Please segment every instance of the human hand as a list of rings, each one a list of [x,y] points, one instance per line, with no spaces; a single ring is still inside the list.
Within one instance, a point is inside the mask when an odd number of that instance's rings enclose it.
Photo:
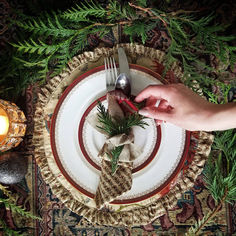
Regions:
[[[169,122],[185,129],[193,131],[198,130],[203,130],[208,131],[224,129],[231,128],[231,126],[235,126],[235,124],[227,125],[226,122],[220,122],[219,119],[223,120],[223,111],[229,110],[228,108],[232,107],[232,103],[231,105],[223,104],[226,106],[211,103],[204,99],[193,91],[182,84],[172,84],[168,85],[151,85],[146,88],[138,94],[135,100],[136,102],[140,102],[147,98],[146,107],[139,111],[140,114],[155,119],[158,125],[163,121]],[[157,100],[160,100],[160,103],[158,107],[155,106]],[[233,104],[234,108],[233,108],[235,113],[235,104]]]

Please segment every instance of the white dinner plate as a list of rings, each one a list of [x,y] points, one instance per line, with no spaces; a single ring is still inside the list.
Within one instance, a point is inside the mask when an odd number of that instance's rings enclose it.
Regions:
[[[52,150],[57,164],[65,178],[79,191],[88,197],[93,198],[97,188],[99,181],[101,160],[96,156],[105,142],[105,136],[90,126],[86,119],[87,115],[98,112],[96,106],[99,98],[106,107],[105,93],[106,95],[105,75],[104,66],[100,66],[87,72],[76,79],[64,92],[60,98],[53,114],[50,133]],[[133,182],[131,190],[125,193],[112,203],[117,204],[123,204],[137,202],[147,199],[165,188],[177,175],[181,169],[187,156],[189,145],[189,132],[166,122],[160,127],[156,127],[155,122],[151,119],[147,119],[149,126],[145,129],[138,127],[134,127],[134,143],[141,148],[142,154],[134,161],[133,178]],[[130,65],[132,80],[132,94],[137,95],[142,89],[151,84],[161,84],[159,80],[158,74],[146,68],[136,65]]]

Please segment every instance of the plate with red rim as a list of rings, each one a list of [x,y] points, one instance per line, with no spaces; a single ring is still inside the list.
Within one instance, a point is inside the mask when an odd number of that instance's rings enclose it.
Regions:
[[[72,82],[63,93],[58,102],[54,111],[51,124],[50,136],[52,151],[56,162],[62,174],[68,182],[82,194],[90,198],[94,197],[99,181],[101,161],[97,155],[105,141],[105,136],[92,127],[85,118],[91,114],[96,114],[97,110],[97,101],[100,100],[107,107],[107,103],[105,98],[106,90],[104,65],[93,69],[83,74]],[[190,143],[190,133],[167,122],[157,128],[153,119],[147,119],[148,126],[144,129],[138,127],[134,127],[134,142],[142,151],[141,155],[134,161],[132,189],[120,196],[111,204],[128,204],[143,201],[159,193],[164,191],[177,176],[183,166],[187,156]],[[130,64],[130,72],[133,80],[132,95],[137,95],[142,89],[151,84],[162,84],[159,80],[160,75],[144,67],[136,65]]]

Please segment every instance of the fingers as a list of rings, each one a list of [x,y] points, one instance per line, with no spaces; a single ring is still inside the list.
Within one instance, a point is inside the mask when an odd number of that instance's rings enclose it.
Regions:
[[[172,116],[172,110],[164,109],[164,110],[159,108],[158,106],[158,108],[154,107],[146,107],[142,109],[139,112],[139,114],[147,117],[157,119],[155,120],[160,120],[164,121],[171,122],[173,114]]]
[[[162,124],[164,122],[161,120],[155,119],[156,126],[158,126]]]
[[[157,99],[155,97],[151,96],[146,100],[145,106],[147,107],[151,107],[155,106],[156,102],[157,104]]]
[[[167,111],[172,109],[172,108],[166,100],[161,100],[159,104],[158,108],[163,110],[167,110]]]
[[[153,97],[156,99],[160,99],[158,100],[164,99],[168,101],[169,96],[168,95],[168,85],[151,85],[147,87],[138,94],[135,99],[136,102],[140,102],[152,96]]]

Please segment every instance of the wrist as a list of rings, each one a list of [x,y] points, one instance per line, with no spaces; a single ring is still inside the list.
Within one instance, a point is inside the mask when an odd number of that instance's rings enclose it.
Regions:
[[[222,130],[231,129],[236,127],[236,103],[229,103],[225,104],[210,104],[208,110],[205,114],[205,131],[211,131]]]

